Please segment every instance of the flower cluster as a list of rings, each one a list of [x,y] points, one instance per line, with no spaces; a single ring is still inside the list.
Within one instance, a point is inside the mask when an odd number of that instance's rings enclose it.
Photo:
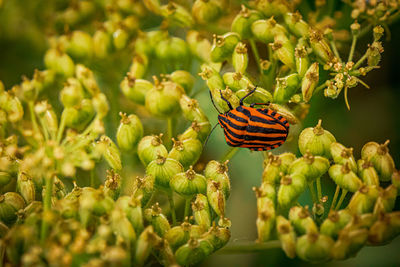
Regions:
[[[395,166],[388,149],[389,140],[382,144],[371,142],[365,144],[361,152],[361,159],[355,160],[352,148],[348,148],[337,142],[334,136],[328,131],[323,129],[320,120],[316,127],[303,129],[299,137],[299,148],[303,156],[297,159],[293,153],[284,153],[276,156],[269,154],[266,160],[260,188],[254,188],[257,198],[258,219],[257,217],[258,242],[264,242],[272,238],[276,232],[286,256],[293,258],[297,256],[305,261],[316,262],[331,260],[342,260],[354,256],[364,245],[383,245],[390,241],[400,233],[400,213],[393,210],[399,189],[399,172],[395,170]],[[321,182],[325,179],[331,179],[336,185],[336,190],[332,200],[322,191]],[[306,191],[308,186],[313,202],[312,209],[307,205],[301,205],[297,199]],[[343,205],[346,196],[349,192],[353,193],[347,205]],[[317,193],[315,193],[315,183],[317,188]],[[340,190],[342,191],[338,201]]]

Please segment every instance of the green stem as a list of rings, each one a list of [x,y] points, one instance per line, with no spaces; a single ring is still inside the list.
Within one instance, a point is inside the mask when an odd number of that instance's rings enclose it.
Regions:
[[[276,249],[281,247],[281,244],[279,240],[273,240],[263,243],[247,242],[234,244],[236,243],[228,243],[227,245],[217,252],[217,254],[233,254],[248,253],[252,253],[263,252],[270,249]]]
[[[95,188],[95,181],[94,168],[90,170],[90,187]]]
[[[333,199],[331,204],[330,209],[331,210],[334,208],[339,194],[340,188],[337,184]]]
[[[352,44],[351,43],[351,48],[348,59],[348,62],[352,61],[354,55],[355,47],[356,49],[357,38],[358,36],[357,35],[353,35]]]
[[[46,141],[50,139],[49,132],[48,128],[46,124],[42,118],[39,118],[39,121],[41,126],[43,130],[44,136]]]
[[[313,203],[317,203],[318,202],[314,189],[313,182],[311,182],[308,184],[309,188],[312,198]]]
[[[238,152],[239,148],[240,147],[231,147],[228,152],[224,155],[220,161],[222,162],[226,162],[224,161],[229,160]]]
[[[172,146],[173,130],[173,119],[170,117],[168,117],[167,120],[167,138],[166,136],[167,140],[166,143],[167,147],[171,147]]]
[[[168,198],[170,206],[171,214],[172,218],[172,222],[173,226],[175,226],[177,221],[176,218],[175,203],[174,205],[173,192],[171,191],[166,194],[168,194]]]
[[[342,203],[345,198],[348,191],[344,189],[342,189],[342,193],[338,203],[335,209],[336,210],[337,210],[341,207]]]
[[[185,218],[189,216],[191,214],[189,214],[190,212],[191,198],[186,198],[185,200],[185,204],[184,215],[183,220],[184,222]]]
[[[335,55],[339,60],[339,62],[342,62],[342,60],[338,51],[335,43],[333,39],[331,42],[330,40],[330,44]]]
[[[256,44],[254,40],[255,39],[250,39],[249,41],[251,48],[253,52],[254,58],[255,56],[256,63],[261,74],[261,72],[262,72],[260,64],[260,58]]]
[[[61,119],[57,135],[57,140],[56,138],[57,144],[59,144],[62,138],[65,127],[66,119],[65,113],[63,112],[61,116]]]
[[[356,68],[360,67],[361,64],[367,59],[368,55],[368,49],[367,51],[357,62],[353,67],[353,69],[358,69]]]
[[[51,203],[52,191],[54,180],[54,178],[54,176],[46,177],[45,185],[46,187],[45,195],[43,201],[43,212],[44,216],[42,217],[41,232],[40,239],[41,237],[41,242],[44,243],[48,233],[48,229],[49,227],[46,216],[47,214],[51,209]]]
[[[316,181],[317,189],[318,199],[320,202],[322,198],[322,194],[321,181],[321,177],[318,177]]]
[[[31,118],[33,126],[33,128],[36,133],[40,133],[38,125],[36,116],[34,110],[34,103],[33,101],[29,101],[28,104]]]
[[[313,94],[315,94],[327,87],[326,83],[325,82],[316,88],[315,89]]]

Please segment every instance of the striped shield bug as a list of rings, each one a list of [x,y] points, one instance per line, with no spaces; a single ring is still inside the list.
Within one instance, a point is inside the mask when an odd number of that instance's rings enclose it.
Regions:
[[[262,151],[274,149],[282,145],[286,140],[289,130],[289,122],[279,114],[267,108],[255,108],[256,105],[269,105],[269,103],[252,103],[249,108],[243,104],[244,99],[256,91],[257,86],[240,100],[240,105],[234,109],[228,100],[222,96],[221,90],[221,99],[225,101],[229,107],[229,111],[223,113],[219,111],[214,102],[211,92],[210,93],[211,100],[218,113],[218,123],[223,128],[226,141],[229,146],[248,148],[254,151]]]

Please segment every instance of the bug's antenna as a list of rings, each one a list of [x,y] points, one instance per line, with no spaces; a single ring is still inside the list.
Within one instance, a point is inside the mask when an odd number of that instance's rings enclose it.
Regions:
[[[231,104],[227,99],[223,97],[221,89],[220,91],[221,99],[225,101],[227,104],[230,110],[234,109],[233,108]]]
[[[258,86],[259,85],[255,86],[256,87],[252,90],[250,92],[240,99],[240,105],[243,105],[243,102],[245,98],[246,98],[255,92]]]
[[[219,114],[222,114],[219,110],[215,104],[212,96],[211,91],[209,91],[210,97],[213,105]]]
[[[216,127],[219,123],[217,122],[213,127],[206,139],[205,142],[203,146],[203,151],[208,141],[210,136]]]

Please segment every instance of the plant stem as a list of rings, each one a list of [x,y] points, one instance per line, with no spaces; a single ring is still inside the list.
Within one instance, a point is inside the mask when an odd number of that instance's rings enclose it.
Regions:
[[[66,115],[65,117],[64,111],[61,116],[61,119],[60,124],[58,130],[57,137],[56,142],[57,140],[57,144],[59,144],[62,138],[65,127],[66,119]]]
[[[173,225],[176,225],[176,215],[175,206],[173,198],[173,192],[171,191],[167,193],[169,202],[170,203],[170,207]]]
[[[29,101],[28,104],[31,118],[33,126],[33,130],[38,133],[40,132],[39,129],[36,116],[34,110],[34,103],[33,101]]]
[[[237,147],[231,147],[227,153],[222,157],[221,162],[226,162],[224,161],[229,160],[238,152],[239,148]]]
[[[185,206],[183,220],[183,222],[188,215],[189,217],[190,210],[191,198],[186,198],[185,201]]]
[[[271,249],[276,249],[281,247],[281,244],[279,240],[273,240],[263,243],[248,242],[238,243],[236,244],[232,242],[233,243],[228,243],[227,245],[217,252],[217,254],[232,254],[249,253],[253,253],[262,252]]]
[[[342,203],[345,198],[348,191],[344,189],[342,189],[342,193],[338,203],[335,209],[336,210],[338,210],[340,207]]]
[[[331,42],[330,40],[330,44],[335,55],[339,60],[339,62],[342,62],[342,60],[338,51],[335,43],[333,39]]]
[[[94,168],[90,170],[90,187],[95,188],[95,181]]]
[[[331,210],[334,208],[339,194],[340,188],[337,184],[334,196],[331,204],[330,209]]]
[[[367,59],[368,55],[368,49],[367,51],[357,62],[353,67],[353,69],[356,69]]]
[[[317,93],[326,87],[327,87],[326,83],[324,83],[322,84],[316,88],[315,87],[314,94],[316,94]]]
[[[322,197],[322,193],[321,182],[321,177],[318,177],[316,181],[317,191],[318,196],[318,200],[321,201]]]
[[[45,185],[46,190],[45,195],[43,201],[43,212],[41,228],[41,235],[40,233],[41,242],[44,243],[48,233],[48,230],[49,226],[47,220],[47,214],[51,209],[51,203],[52,191],[54,180],[53,174],[52,176],[48,177],[45,178]]]
[[[352,43],[351,48],[348,59],[348,62],[352,61],[354,55],[355,47],[356,49],[357,38],[358,36],[357,35],[353,35]]]
[[[260,58],[256,44],[254,40],[254,39],[250,38],[252,39],[249,40],[251,48],[253,52],[254,57],[257,65],[260,72],[260,74],[262,70],[261,69],[260,62]]]
[[[312,198],[313,203],[317,203],[318,202],[314,189],[313,182],[311,182],[308,184],[309,188]]]
[[[172,145],[171,141],[172,143],[173,133],[173,121],[171,117],[168,117],[167,120],[167,138],[166,136],[167,140],[166,145],[170,147],[172,146]]]

